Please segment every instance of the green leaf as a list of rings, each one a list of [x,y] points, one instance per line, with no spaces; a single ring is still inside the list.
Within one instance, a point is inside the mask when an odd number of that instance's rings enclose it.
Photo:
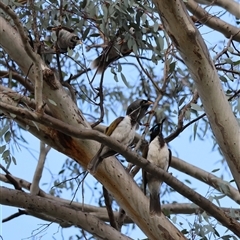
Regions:
[[[185,179],[185,183],[186,181],[187,183],[191,184],[191,181],[187,179]]]
[[[0,146],[0,153],[1,155],[6,148],[6,145],[2,145],[4,146]]]
[[[83,34],[82,37],[83,40],[87,40],[86,39],[91,29],[91,27],[90,27],[86,28],[86,29]]]
[[[12,113],[10,113],[10,115],[13,119],[16,118],[16,115]]]
[[[157,32],[159,27],[159,24],[156,20],[153,27],[153,31],[156,32]]]
[[[12,160],[15,165],[17,165],[17,164],[16,160],[14,156],[12,156]]]
[[[228,47],[228,51],[231,53],[235,52],[233,51],[235,50],[231,47]]]
[[[2,158],[5,159],[9,157],[10,153],[10,151],[9,150],[5,150],[2,155]]]
[[[180,107],[182,105],[186,98],[186,96],[182,97],[179,101],[178,106]]]
[[[118,63],[118,67],[117,71],[120,72],[122,71],[122,67],[119,61]]]
[[[230,64],[234,64],[233,63],[232,59],[228,58],[225,59],[226,63]]]
[[[141,18],[142,20],[143,25],[146,21],[147,17],[148,16],[144,13],[143,13]]]
[[[217,168],[219,169],[215,169],[210,172],[214,172],[212,173],[219,171],[221,169]]]
[[[9,131],[7,131],[4,136],[5,141],[8,143],[10,141],[11,137],[11,132]]]
[[[240,60],[236,61],[235,62],[234,60],[233,65],[236,66],[240,64]]]
[[[183,229],[181,232],[184,234],[188,234],[189,232],[188,233],[187,229]]]
[[[194,123],[194,129],[193,127],[194,137],[194,141],[196,139],[197,131],[198,124],[196,123]]]
[[[0,130],[0,137],[2,137],[5,132],[9,129],[9,126],[7,124],[3,127],[4,128]]]
[[[176,61],[172,62],[169,66],[169,72],[171,73],[175,71],[176,63]]]
[[[129,84],[128,84],[127,80],[122,72],[120,73],[121,75],[121,77],[125,85],[129,88],[130,88]]]
[[[72,57],[74,52],[73,53],[73,49],[68,48],[67,50],[68,54],[68,56]]]
[[[163,37],[159,35],[157,38],[157,43],[156,41],[157,45],[161,51],[164,49],[164,41]]]
[[[175,225],[177,221],[177,217],[175,215],[172,219],[171,217],[171,220]]]
[[[118,78],[116,74],[114,75],[114,79],[117,83],[118,82]]]
[[[221,76],[219,77],[222,82],[227,82],[227,79],[223,76]]]
[[[203,111],[203,108],[196,104],[195,103],[191,103],[191,108],[197,111]]]
[[[63,170],[59,171],[58,175],[59,173],[59,175],[64,173],[65,169],[61,169]]]

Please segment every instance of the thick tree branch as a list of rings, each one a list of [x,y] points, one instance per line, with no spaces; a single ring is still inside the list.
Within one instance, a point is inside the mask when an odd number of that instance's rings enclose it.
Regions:
[[[222,7],[224,9],[232,14],[237,18],[240,18],[240,4],[233,0],[194,0],[197,2],[201,4],[214,5]]]
[[[178,50],[186,65],[194,81],[208,118],[213,132],[227,162],[239,190],[240,192],[240,153],[239,149],[240,143],[240,128],[224,93],[218,75],[208,51],[208,50],[198,30],[197,30],[188,14],[185,6],[181,0],[154,0],[155,3],[165,28]],[[188,2],[193,2],[192,0]]]
[[[23,95],[9,88],[5,87],[1,85],[0,86],[0,91],[3,95],[4,94],[15,101],[18,104],[26,106],[28,108],[32,109],[36,109],[36,103],[34,99]],[[46,113],[51,115],[51,112],[48,106],[45,106],[44,109]]]
[[[105,222],[109,222],[109,217],[106,208],[100,207],[95,206],[72,201],[54,196],[46,193],[41,189],[39,189],[39,194],[37,195],[60,203],[66,205],[66,207],[72,208],[76,210],[78,209],[84,212],[90,213],[94,216]],[[164,211],[168,214],[195,214],[205,211],[194,204],[188,203],[174,203],[172,204],[166,204],[162,205]],[[66,222],[60,221],[56,221],[59,219],[55,219],[46,215],[42,216],[37,215],[37,213],[33,211],[26,213],[28,214],[42,219],[48,221],[53,221],[60,224],[62,225],[60,226],[69,227],[73,225]],[[18,183],[21,187],[25,189],[30,191],[31,183],[23,179],[17,178],[19,177],[12,176]],[[222,210],[229,214],[234,211],[237,217],[240,213],[240,209],[227,208],[221,207]],[[4,174],[0,174],[0,181],[4,182],[8,184],[12,184],[6,177]],[[124,220],[124,224],[133,223],[133,222],[127,215]],[[114,218],[118,219],[117,218],[120,212],[114,211]]]
[[[11,17],[18,30],[20,36],[22,41],[22,43],[26,52],[31,59],[33,61],[35,70],[34,72],[35,77],[34,81],[35,91],[36,111],[42,112],[43,98],[42,99],[43,80],[43,76],[42,69],[44,69],[44,65],[43,62],[38,54],[34,53],[33,50],[28,42],[28,39],[26,35],[23,27],[17,15],[10,7],[0,2],[0,8]]]
[[[46,214],[55,218],[62,219],[80,228],[82,228],[97,237],[105,239],[130,239],[111,227],[90,214],[82,212],[83,211],[76,210],[69,208],[64,205],[57,202],[49,199],[45,199],[41,197],[32,195],[3,187],[0,187],[0,202],[5,205],[19,207],[35,211]]]
[[[240,204],[240,194],[238,190],[237,190],[233,187],[227,182],[206,171],[188,163],[176,157],[172,157],[171,167],[172,167],[193,177],[205,183],[223,193],[237,203]]]
[[[222,20],[221,19],[210,14],[204,9],[195,2],[193,0],[189,0],[185,2],[187,8],[191,13],[197,17],[198,21],[199,21],[203,24],[223,34],[226,38],[231,38],[229,37],[233,36],[233,40],[240,42],[240,29]],[[239,7],[239,5],[238,3],[238,8],[234,9],[239,12],[237,13],[240,14]]]

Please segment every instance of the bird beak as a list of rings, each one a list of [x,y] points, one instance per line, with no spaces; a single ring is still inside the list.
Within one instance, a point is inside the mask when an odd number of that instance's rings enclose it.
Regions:
[[[152,101],[148,101],[145,105],[145,106],[149,106],[150,105],[154,103]]]

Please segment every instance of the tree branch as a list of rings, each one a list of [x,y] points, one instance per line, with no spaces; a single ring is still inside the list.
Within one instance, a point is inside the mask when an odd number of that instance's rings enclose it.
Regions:
[[[220,192],[226,194],[226,195],[237,203],[240,204],[240,193],[233,187],[227,182],[204,170],[199,168],[176,157],[172,157],[171,166],[172,167],[193,177],[197,179],[202,182],[203,182],[216,189]]]
[[[38,194],[39,190],[39,183],[41,179],[44,165],[45,163],[46,157],[51,148],[50,146],[45,146],[45,143],[41,141],[40,144],[40,153],[36,169],[34,173],[32,184],[30,190],[31,194],[36,195]]]
[[[76,202],[54,196],[46,193],[40,188],[38,196],[58,202],[76,210],[78,209],[84,212],[90,213],[94,216],[105,222],[110,222],[109,217],[106,208],[93,206],[94,205],[89,205],[85,203]],[[162,206],[164,210],[167,214],[194,214],[205,211],[196,205],[191,203],[173,203],[171,204],[163,204]],[[56,219],[46,215],[42,216],[36,215],[38,214],[33,211],[25,213],[42,219],[48,221],[52,221],[61,224],[62,227],[68,227],[72,226],[72,224]],[[30,191],[31,183],[23,179],[13,176],[16,182],[23,188]],[[240,214],[240,209],[227,208],[221,207],[222,210],[229,214],[233,211],[236,215],[236,216]],[[12,184],[6,177],[4,174],[0,174],[0,181],[10,184]],[[133,223],[133,222],[127,215],[124,220],[124,224]],[[116,220],[120,212],[113,211],[114,217]]]
[[[204,9],[195,2],[193,0],[189,0],[185,2],[187,9],[198,18],[198,22],[199,21],[203,24],[223,34],[226,38],[231,38],[229,37],[233,36],[233,40],[240,42],[240,29],[210,14]],[[239,5],[237,9],[235,10],[239,12]]]
[[[233,0],[202,0],[194,0],[197,2],[201,4],[214,5],[222,7],[224,9],[235,16],[236,18],[240,18],[240,13],[239,8],[240,10],[240,4]]]
[[[0,193],[1,191],[0,200],[1,204],[18,207],[24,208],[30,210],[34,210],[35,212],[39,212],[50,215],[50,216],[55,218],[62,219],[73,224],[73,225],[84,229],[95,236],[106,239],[130,239],[111,227],[90,214],[82,212],[82,211],[69,208],[64,205],[60,204],[56,201],[53,201],[49,199],[45,199],[41,197],[32,195],[3,187],[0,187]]]

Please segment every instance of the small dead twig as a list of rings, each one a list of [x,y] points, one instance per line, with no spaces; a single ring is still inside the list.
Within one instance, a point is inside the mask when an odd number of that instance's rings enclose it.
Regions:
[[[110,225],[117,230],[118,230],[118,228],[115,220],[114,215],[112,208],[111,200],[110,199],[109,194],[106,188],[103,185],[103,194],[105,202],[106,208],[108,213]]]
[[[99,120],[98,120],[93,124],[90,126],[93,128],[102,122],[104,117],[104,107],[103,105],[104,101],[103,90],[103,86],[104,70],[101,76],[98,92],[98,96],[97,97],[99,96],[100,100],[98,105],[100,108],[100,116]]]
[[[9,221],[22,215],[30,215],[24,210],[18,209],[18,212],[11,215],[10,216],[3,219],[2,218],[2,223],[8,222]]]
[[[5,175],[8,181],[13,185],[16,190],[20,190],[20,191],[24,192],[19,184],[14,178],[8,170],[1,164],[0,163],[0,168],[7,174]]]

